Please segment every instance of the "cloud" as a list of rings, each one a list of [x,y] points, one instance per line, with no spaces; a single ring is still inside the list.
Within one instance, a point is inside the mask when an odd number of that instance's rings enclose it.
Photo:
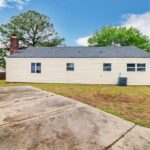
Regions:
[[[123,16],[123,20],[121,24],[122,24],[122,26],[128,27],[126,28],[133,27],[139,29],[141,32],[149,37],[150,37],[150,12],[145,12],[147,13],[139,14],[128,14]]]
[[[30,2],[30,0],[0,0],[0,8],[11,7],[12,8],[17,7],[19,10],[23,9],[24,6]]]
[[[4,0],[0,0],[0,8],[6,7],[6,1]]]
[[[122,20],[120,26],[124,26],[128,28],[131,27],[133,27],[139,29],[143,34],[148,36],[150,39],[150,12],[146,12],[142,14],[127,14],[122,16]],[[76,43],[81,46],[88,46],[88,42],[87,41],[89,37],[92,37],[90,36],[84,36],[86,37],[81,37],[76,40]]]
[[[76,40],[76,44],[80,46],[88,46],[88,40],[92,35],[89,36],[81,37]]]

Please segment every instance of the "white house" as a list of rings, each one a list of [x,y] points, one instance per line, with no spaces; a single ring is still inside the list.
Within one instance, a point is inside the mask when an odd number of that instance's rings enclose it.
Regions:
[[[114,47],[53,47],[49,48],[43,47],[33,47],[22,50],[12,54],[7,58],[6,77],[6,82],[21,82],[44,83],[73,83],[78,84],[76,83],[83,84],[118,84],[118,77],[126,77],[129,85],[150,85],[150,53],[144,51],[140,49],[133,46],[129,47],[118,47],[112,46]]]

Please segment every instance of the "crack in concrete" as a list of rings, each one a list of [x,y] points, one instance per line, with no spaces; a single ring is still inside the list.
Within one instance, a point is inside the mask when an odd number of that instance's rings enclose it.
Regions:
[[[23,100],[10,100],[5,102],[0,102],[0,108],[1,106],[4,106],[8,104],[11,104],[11,103],[18,103],[23,101],[35,100],[35,99],[40,99],[40,98],[49,98],[49,97],[52,97],[52,95],[49,96],[41,96],[41,97],[27,98],[27,99],[23,99]],[[53,96],[54,96],[54,95]]]
[[[9,94],[22,93],[27,93],[36,92],[40,92],[38,90],[34,91],[36,90],[32,90],[30,91],[16,91],[10,92],[8,91],[4,92],[0,92],[0,94]]]
[[[35,115],[31,117],[26,118],[18,120],[19,121],[13,121],[15,122],[2,124],[1,123],[0,127],[6,126],[10,125],[9,126],[23,121],[32,119],[37,117],[44,116],[42,117],[47,116],[53,114],[57,114],[62,112],[66,110],[77,106],[75,105],[70,105],[72,106],[63,107],[58,110],[56,110],[48,112],[41,114]]]
[[[136,125],[134,125],[130,128],[121,136],[111,144],[104,149],[104,150],[108,150],[110,148],[114,145],[124,137],[126,137],[124,136],[130,132],[130,131],[134,129]]]

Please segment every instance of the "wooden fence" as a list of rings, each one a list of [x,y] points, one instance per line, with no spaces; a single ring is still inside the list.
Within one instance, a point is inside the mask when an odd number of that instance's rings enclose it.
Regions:
[[[6,72],[0,72],[0,80],[5,80],[6,78]]]

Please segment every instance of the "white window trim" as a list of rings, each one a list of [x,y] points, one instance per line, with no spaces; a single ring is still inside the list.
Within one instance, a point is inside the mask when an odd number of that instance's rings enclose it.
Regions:
[[[127,63],[126,66],[126,71],[129,72],[133,72],[131,73],[136,72],[146,72],[146,68],[146,63]],[[128,64],[134,64],[136,66],[134,67],[128,67]],[[145,64],[145,67],[138,67],[138,64]],[[145,71],[138,71],[138,68],[144,68],[145,70]],[[134,68],[135,71],[128,71],[128,68]]]
[[[72,63],[68,62],[66,64],[66,71],[69,72],[74,72],[75,70],[75,63],[70,62]],[[68,70],[68,64],[73,64],[73,70]]]
[[[137,69],[136,67],[137,72],[146,72],[146,68],[146,63],[137,63]],[[143,67],[138,67],[139,64],[144,64],[145,66]],[[140,69],[144,69],[144,71],[137,70],[140,68]]]
[[[103,72],[112,72],[112,63],[103,63]],[[104,65],[106,64],[110,64],[110,70],[104,70]]]
[[[40,64],[41,67],[41,62],[31,62],[31,74],[37,74],[41,74],[42,70],[41,72],[41,68],[40,67],[40,72],[38,73],[37,70],[37,64]],[[35,64],[34,72],[32,72],[32,64]]]

